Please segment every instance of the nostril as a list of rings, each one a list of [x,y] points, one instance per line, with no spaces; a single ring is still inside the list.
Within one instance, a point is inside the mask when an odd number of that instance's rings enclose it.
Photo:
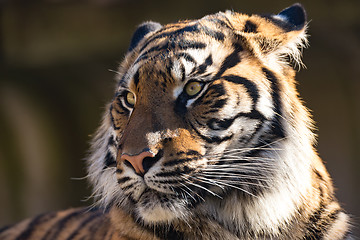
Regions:
[[[155,157],[152,152],[148,151],[144,151],[139,154],[135,155],[126,154],[126,153],[121,154],[120,159],[126,166],[133,169],[139,175],[143,176],[154,164],[156,162],[161,158],[162,153],[160,151]]]
[[[160,159],[163,155],[163,151],[161,150],[153,157],[146,157],[144,158],[142,163],[144,171],[146,172]]]
[[[143,160],[142,164],[143,166],[144,171],[147,172],[155,163],[156,162],[153,157],[145,157]]]

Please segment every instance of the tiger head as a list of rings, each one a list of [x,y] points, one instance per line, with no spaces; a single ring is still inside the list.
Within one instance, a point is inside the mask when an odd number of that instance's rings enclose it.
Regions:
[[[105,114],[103,123],[94,139],[88,169],[90,178],[100,203],[106,206],[116,206],[128,212],[138,220],[149,225],[191,220],[197,214],[217,216],[216,211],[233,211],[232,207],[245,206],[249,201],[264,198],[280,188],[292,197],[285,202],[296,205],[298,197],[306,192],[307,182],[297,176],[300,171],[306,173],[310,163],[297,157],[312,147],[313,141],[308,113],[299,100],[294,85],[294,71],[290,63],[300,64],[300,50],[306,43],[306,14],[301,5],[296,4],[275,15],[247,15],[229,11],[206,16],[195,21],[182,21],[164,26],[153,22],[147,22],[139,26],[134,34],[128,51],[117,73],[116,93]]]

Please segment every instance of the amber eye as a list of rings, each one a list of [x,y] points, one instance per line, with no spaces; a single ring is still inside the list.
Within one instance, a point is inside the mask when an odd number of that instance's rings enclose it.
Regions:
[[[134,107],[135,103],[135,95],[131,92],[127,92],[125,95],[125,100],[126,104],[130,107]]]
[[[185,87],[185,90],[186,94],[190,96],[191,97],[195,96],[197,94],[202,90],[203,84],[199,82],[195,81],[193,81],[188,83],[187,83]]]

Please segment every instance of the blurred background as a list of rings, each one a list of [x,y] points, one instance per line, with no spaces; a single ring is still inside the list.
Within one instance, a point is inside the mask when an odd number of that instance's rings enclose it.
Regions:
[[[296,2],[290,1],[242,0],[184,0],[180,1],[166,0],[86,0],[81,1],[61,0],[36,1],[26,0],[0,0],[0,207],[0,226],[43,212],[92,204],[91,200],[86,201],[91,189],[83,178],[86,174],[84,161],[91,137],[98,125],[105,105],[113,97],[114,73],[108,70],[116,70],[118,63],[122,60],[133,32],[138,24],[147,20],[157,21],[163,24],[181,19],[195,19],[208,14],[230,9],[246,13],[275,13]],[[297,76],[299,91],[307,106],[312,110],[318,129],[318,150],[334,180],[337,196],[343,206],[355,219],[355,233],[359,237],[360,197],[360,25],[360,1],[356,0],[305,0],[301,2],[307,10],[310,23],[309,33],[310,47],[304,53],[303,58],[307,68],[300,71]]]

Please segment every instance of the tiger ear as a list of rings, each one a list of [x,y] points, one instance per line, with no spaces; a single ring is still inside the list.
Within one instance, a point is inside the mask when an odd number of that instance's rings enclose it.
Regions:
[[[131,39],[129,49],[128,47],[128,52],[132,51],[139,43],[148,33],[153,32],[161,28],[162,26],[162,25],[156,22],[152,22],[151,21],[143,23],[142,24],[138,26],[133,35]]]
[[[289,56],[293,58],[297,64],[301,64],[301,60],[300,57],[301,53],[298,49],[305,47],[307,43],[306,36],[306,12],[302,5],[297,3],[283,10],[279,13],[275,15],[254,15],[248,16],[240,15],[240,20],[237,21],[238,24],[236,33],[244,37],[246,42],[253,52],[261,57],[270,58],[284,59],[285,56]]]
[[[302,5],[298,3],[297,3],[283,10],[278,14],[272,16],[274,22],[276,22],[286,30],[289,31],[298,31],[304,29],[304,28],[306,24],[306,18],[307,20],[306,12]]]

